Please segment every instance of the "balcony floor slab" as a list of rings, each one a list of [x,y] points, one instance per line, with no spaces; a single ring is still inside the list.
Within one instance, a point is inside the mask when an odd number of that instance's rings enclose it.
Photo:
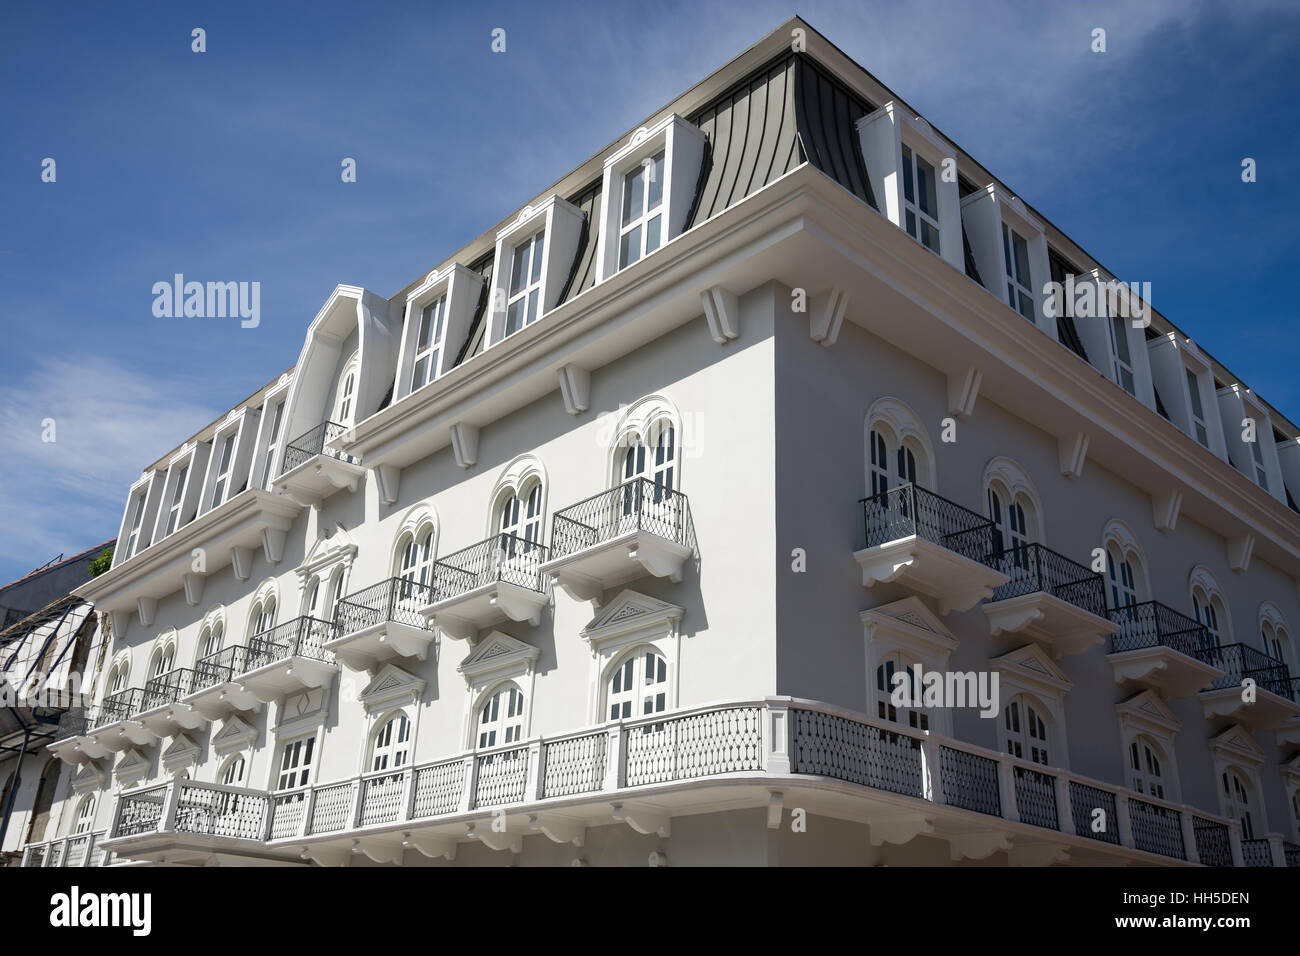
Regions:
[[[546,562],[540,568],[541,574],[548,575],[576,600],[599,600],[604,591],[648,574],[680,582],[685,562],[694,554],[691,548],[655,534],[640,530],[632,530],[592,546]]]
[[[1168,698],[1182,698],[1191,697],[1210,684],[1224,676],[1224,672],[1205,662],[1164,645],[1155,646],[1108,654],[1107,659],[1112,668],[1117,684],[1135,684],[1156,689]]]
[[[1009,578],[1000,572],[916,535],[912,535],[855,552],[854,557],[861,568],[864,588],[880,583],[895,582],[910,589],[938,599],[942,613],[968,610],[980,601],[991,597],[995,588],[1008,582]]]
[[[1055,658],[1082,653],[1102,642],[1106,636],[1118,630],[1119,625],[1042,591],[984,604],[983,609],[993,637],[1004,634],[1021,633],[1043,644]]]

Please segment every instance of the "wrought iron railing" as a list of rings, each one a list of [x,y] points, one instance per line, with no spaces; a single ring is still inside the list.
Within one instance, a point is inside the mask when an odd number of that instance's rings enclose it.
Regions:
[[[419,612],[421,608],[433,603],[435,599],[434,589],[426,584],[402,578],[390,578],[341,598],[335,607],[335,624],[338,637],[345,636],[389,621],[424,629],[431,629],[432,625]]]
[[[1211,689],[1221,689],[1240,686],[1243,680],[1250,678],[1260,688],[1290,700],[1296,700],[1295,689],[1287,665],[1244,643],[1207,647],[1205,660],[1224,672],[1224,676],[1210,685]]]
[[[83,736],[91,728],[94,711],[90,708],[79,707],[77,708],[70,708],[61,714],[54,735],[55,741],[63,740],[74,736]]]
[[[90,721],[90,729],[97,729],[121,721],[127,720],[143,709],[143,689],[133,688],[116,693],[103,699]]]
[[[1243,839],[1241,843],[1243,865],[1247,867],[1273,867],[1272,850],[1270,840],[1263,838]]]
[[[982,561],[995,550],[993,523],[979,514],[914,484],[909,483],[862,500],[865,529],[865,547],[870,548],[914,535],[975,561]]]
[[[254,668],[250,664],[250,647],[243,645],[230,645],[196,662],[193,684],[193,692],[229,682]]]
[[[1120,842],[1116,793],[1072,780],[1069,786],[1071,812],[1075,835],[1118,846]]]
[[[1047,593],[1099,617],[1106,617],[1107,613],[1104,582],[1100,574],[1038,543],[1032,543],[1003,550],[988,557],[985,563],[1008,576],[1009,581],[995,589],[991,600],[1000,601],[1037,592]]]
[[[104,865],[105,855],[98,845],[106,836],[105,830],[70,835],[59,839],[27,845],[24,849],[20,865],[24,867],[88,867]]]
[[[357,458],[325,447],[329,442],[345,434],[348,430],[347,426],[327,421],[298,436],[286,444],[281,472],[282,475],[317,456],[323,455],[354,464],[359,463]]]
[[[1177,810],[1133,798],[1129,798],[1129,815],[1135,847],[1144,851],[1180,859],[1186,858],[1180,815]]]
[[[1233,867],[1230,832],[1227,825],[1197,817],[1193,817],[1193,831],[1198,857],[1203,865],[1211,867]]]
[[[570,555],[633,531],[648,532],[695,550],[695,537],[688,501],[684,494],[643,478],[630,481],[557,512],[553,518],[551,553],[553,559]]]
[[[946,804],[998,817],[1002,815],[999,782],[999,764],[993,758],[943,746],[940,750],[940,768],[942,789]]]
[[[195,691],[196,670],[180,668],[147,680],[143,693],[142,710],[146,711],[176,702]]]
[[[1209,640],[1207,628],[1195,620],[1157,601],[1149,601],[1127,605],[1109,610],[1110,619],[1121,626],[1110,638],[1111,653],[1165,646],[1193,658],[1206,659]]]
[[[1056,795],[1056,777],[1048,773],[1017,765],[1013,769],[1013,775],[1017,812],[1020,821],[1049,829],[1059,829],[1059,819]]]
[[[433,565],[433,601],[444,601],[495,582],[504,582],[542,593],[546,586],[539,567],[547,560],[547,549],[538,543],[510,534],[502,533],[439,559]]]
[[[1300,844],[1284,841],[1283,844],[1283,853],[1286,867],[1291,868],[1296,868],[1300,867]]]
[[[848,717],[815,710],[794,710],[791,716],[793,727],[792,768],[796,773],[821,775],[895,793],[923,798],[925,793],[920,739],[911,735],[892,731]]]
[[[165,785],[135,792],[125,792],[119,798],[117,812],[110,834],[111,837],[131,836],[157,831],[163,818],[167,788]]]
[[[248,789],[180,780],[176,808],[175,831],[231,838],[258,840],[264,839],[269,800],[266,793]]]
[[[245,663],[249,671],[293,657],[300,657],[324,661],[333,659],[323,645],[334,636],[334,623],[307,616],[301,616],[250,637]]]

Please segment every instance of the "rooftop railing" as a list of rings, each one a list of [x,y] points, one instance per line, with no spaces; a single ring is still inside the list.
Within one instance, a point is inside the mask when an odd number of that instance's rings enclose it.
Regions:
[[[501,533],[437,560],[433,567],[433,601],[446,600],[495,582],[504,582],[539,592],[546,590],[540,567],[547,559],[547,549],[538,543],[511,534]]]
[[[327,421],[298,436],[286,444],[283,462],[281,470],[282,475],[320,455],[325,455],[343,461],[355,464],[359,461],[348,455],[325,448],[329,442],[345,434],[348,430],[347,426],[337,423]]]
[[[861,500],[865,526],[865,547],[870,548],[906,537],[917,536],[977,562],[983,562],[987,556],[995,551],[993,523],[982,516],[919,486],[909,483]]]
[[[1003,550],[988,557],[984,562],[1009,577],[1009,581],[995,589],[991,601],[1000,601],[1038,592],[1044,592],[1099,617],[1107,617],[1104,582],[1100,574],[1037,542]]]
[[[1259,687],[1276,695],[1293,701],[1297,700],[1296,690],[1287,665],[1244,643],[1207,647],[1205,659],[1214,666],[1225,672],[1223,677],[1211,684],[1210,688],[1214,690],[1240,686],[1244,679],[1249,678]]]
[[[570,555],[633,531],[648,532],[694,550],[695,546],[694,531],[687,498],[683,493],[640,477],[557,512],[553,517],[551,557],[556,559]]]
[[[1187,656],[1204,660],[1207,656],[1208,630],[1197,621],[1157,601],[1148,601],[1111,609],[1108,613],[1111,620],[1121,626],[1110,638],[1111,652],[1116,653],[1160,646],[1168,647]]]
[[[385,622],[394,622],[417,628],[430,629],[431,625],[419,612],[421,608],[433,603],[435,599],[434,589],[426,584],[404,578],[390,578],[341,598],[335,607],[335,624],[338,637],[361,631]]]

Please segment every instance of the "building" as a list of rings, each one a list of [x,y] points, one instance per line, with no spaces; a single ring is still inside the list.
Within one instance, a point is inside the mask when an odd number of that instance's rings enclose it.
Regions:
[[[62,555],[22,578],[0,588],[0,606],[5,612],[5,626],[0,631],[0,865],[18,865],[24,845],[43,840],[59,831],[53,812],[56,789],[65,765],[44,748],[57,736],[64,714],[85,712],[79,696],[91,683],[90,669],[98,658],[94,641],[97,631],[92,605],[69,593],[90,578],[89,564],[115,544],[109,541],[69,558]]]
[[[76,591],[106,619],[112,638],[92,711],[48,748],[66,763],[60,831],[26,851],[31,866],[66,859],[66,838],[81,828],[108,862],[364,865],[1021,864],[1283,865],[1300,863],[1300,695],[1290,634],[1300,615],[1300,431],[1001,182],[801,20],[791,20],[392,297],[339,285],[317,312],[292,369],[147,466],[128,492],[114,568]],[[918,665],[956,691],[998,690],[987,707],[931,706],[889,692]],[[1070,279],[1069,315],[1049,284]]]

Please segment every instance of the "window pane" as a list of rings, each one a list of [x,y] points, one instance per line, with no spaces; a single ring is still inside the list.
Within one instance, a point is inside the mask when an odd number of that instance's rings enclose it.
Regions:
[[[933,166],[918,156],[916,160],[917,166],[918,204],[922,211],[933,218],[937,218],[937,207],[936,190]]]
[[[544,233],[538,233],[533,242],[532,261],[531,282],[535,283],[540,280],[544,247]]]
[[[909,148],[905,146],[902,149],[903,164],[902,165],[904,192],[905,199],[909,202],[915,202],[915,193],[913,181],[913,156]]]
[[[644,167],[639,165],[625,176],[623,195],[623,209],[622,224],[625,225],[639,218],[643,214],[644,192]]]
[[[521,290],[524,285],[524,280],[527,274],[530,243],[527,242],[515,248],[512,259],[510,290],[512,294]]]
[[[640,257],[641,228],[639,225],[622,236],[620,242],[620,267],[624,267],[637,261]]]
[[[663,196],[664,162],[664,153],[660,152],[653,159],[652,174],[653,178],[648,184],[648,195],[647,210],[653,210],[661,204]]]
[[[659,248],[662,216],[656,216],[649,220],[646,226],[646,253],[648,254]]]

